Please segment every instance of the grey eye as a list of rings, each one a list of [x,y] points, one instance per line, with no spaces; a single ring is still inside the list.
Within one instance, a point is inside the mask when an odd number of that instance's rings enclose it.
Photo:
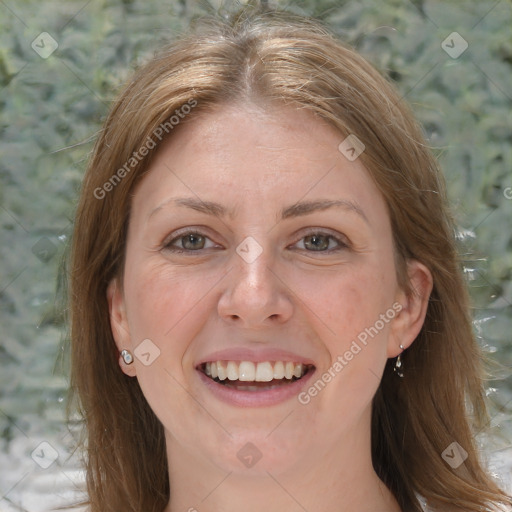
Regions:
[[[182,247],[187,250],[203,249],[205,245],[206,241],[205,237],[198,234],[190,233],[180,237],[177,239],[182,241]]]
[[[332,237],[328,235],[315,234],[313,235],[309,235],[304,238],[304,246],[308,249],[315,251],[320,251],[325,250],[329,248],[329,242]]]

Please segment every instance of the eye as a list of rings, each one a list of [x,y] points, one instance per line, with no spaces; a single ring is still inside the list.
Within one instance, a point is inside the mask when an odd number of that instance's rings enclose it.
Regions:
[[[205,235],[197,231],[187,231],[174,236],[170,241],[165,243],[164,248],[169,251],[177,253],[198,252],[202,250],[216,247],[216,245]],[[348,248],[350,246],[338,237],[331,234],[319,232],[313,232],[301,238],[295,245],[301,250],[309,252],[329,252],[329,253]]]
[[[309,252],[333,252],[341,249],[348,248],[348,244],[333,235],[320,232],[311,233],[303,237],[296,245],[302,244],[304,248],[298,247],[302,250],[305,250]]]
[[[215,246],[211,240],[200,232],[194,231],[188,231],[177,236],[165,244],[164,248],[172,252],[182,253],[185,252],[196,252],[201,250],[210,248]],[[211,242],[209,246],[207,246],[207,241]]]

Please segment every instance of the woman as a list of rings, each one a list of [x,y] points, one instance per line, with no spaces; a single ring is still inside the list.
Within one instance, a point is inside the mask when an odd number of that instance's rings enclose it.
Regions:
[[[443,179],[413,117],[392,87],[365,61],[313,21],[278,12],[259,12],[246,8],[230,21],[210,21],[162,52],[138,72],[113,107],[99,139],[85,177],[77,212],[71,263],[72,378],[87,428],[87,480],[91,511],[137,511],[300,510],[421,511],[423,502],[433,510],[506,510],[511,501],[486,474],[479,461],[471,428],[482,428],[486,419],[480,354],[472,332],[467,295],[459,267]]]

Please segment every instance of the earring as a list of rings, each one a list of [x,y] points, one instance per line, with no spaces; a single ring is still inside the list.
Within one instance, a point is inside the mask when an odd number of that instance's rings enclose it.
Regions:
[[[394,372],[399,376],[397,377],[403,378],[404,376],[403,370],[402,368],[403,364],[401,360],[401,354],[399,354],[395,363],[394,370]],[[400,343],[399,348],[403,351],[405,347],[401,344]]]
[[[133,357],[131,353],[127,350],[123,350],[121,353],[121,356],[125,364],[129,365],[133,363]]]

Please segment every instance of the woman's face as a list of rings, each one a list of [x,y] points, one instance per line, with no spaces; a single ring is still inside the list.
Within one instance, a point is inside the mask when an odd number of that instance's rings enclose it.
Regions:
[[[337,148],[345,137],[310,113],[286,107],[265,110],[251,105],[232,105],[203,114],[179,130],[159,150],[148,173],[134,193],[129,225],[123,283],[112,282],[109,291],[113,332],[119,349],[129,349],[136,357],[129,367],[120,362],[124,372],[137,378],[148,401],[165,428],[168,451],[190,461],[226,471],[279,474],[305,463],[314,466],[332,455],[334,445],[347,455],[369,440],[371,401],[378,387],[387,358],[398,356],[400,343],[409,347],[421,326],[425,308],[406,297],[397,284],[390,221],[383,197],[358,158],[351,161]],[[429,280],[419,265],[411,274],[419,288]],[[292,373],[304,377],[290,379]]]

